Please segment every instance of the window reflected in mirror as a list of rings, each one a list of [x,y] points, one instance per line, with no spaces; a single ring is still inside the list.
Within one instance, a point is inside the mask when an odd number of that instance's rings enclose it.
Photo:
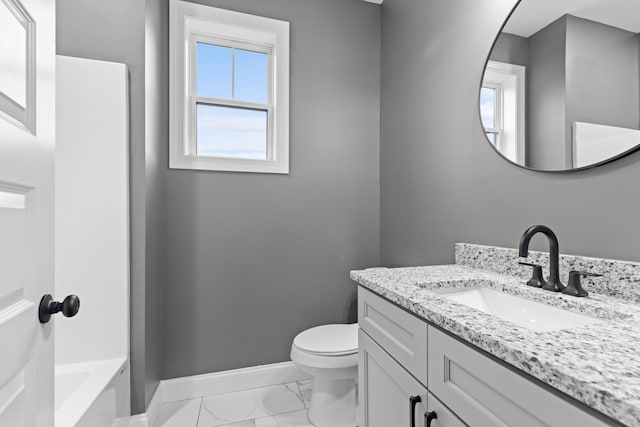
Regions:
[[[527,168],[545,171],[558,171],[580,169],[608,162],[636,150],[640,144],[640,18],[640,0],[521,0],[496,40],[486,65],[479,96],[480,115],[486,138],[499,154],[510,161]]]

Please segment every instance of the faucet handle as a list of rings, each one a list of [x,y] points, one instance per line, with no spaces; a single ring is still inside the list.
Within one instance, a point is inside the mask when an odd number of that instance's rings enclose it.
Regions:
[[[536,264],[524,262],[519,262],[520,265],[523,265],[533,267],[532,276],[530,280],[526,284],[529,286],[536,287],[540,288],[547,284],[545,280],[544,281],[542,267],[543,266]]]
[[[569,295],[580,297],[584,297],[588,296],[588,292],[582,287],[581,281],[581,277],[601,277],[602,274],[588,272],[584,271],[580,271],[572,270],[569,274],[569,279],[568,284],[566,288],[562,290],[562,293]]]

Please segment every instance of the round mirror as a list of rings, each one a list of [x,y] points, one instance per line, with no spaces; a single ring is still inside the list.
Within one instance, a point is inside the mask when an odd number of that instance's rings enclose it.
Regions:
[[[540,171],[562,171],[588,168],[612,161],[636,150],[640,145],[640,0],[521,0],[516,6],[496,39],[485,68],[480,94],[480,114],[487,140],[500,155],[519,166]]]

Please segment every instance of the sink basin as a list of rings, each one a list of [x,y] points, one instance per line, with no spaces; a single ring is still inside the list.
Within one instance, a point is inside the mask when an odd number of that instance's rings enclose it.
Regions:
[[[501,319],[532,330],[541,332],[565,329],[584,326],[598,322],[599,320],[588,316],[568,311],[517,296],[491,289],[477,287],[479,288],[448,288],[431,291],[441,296],[497,317]]]

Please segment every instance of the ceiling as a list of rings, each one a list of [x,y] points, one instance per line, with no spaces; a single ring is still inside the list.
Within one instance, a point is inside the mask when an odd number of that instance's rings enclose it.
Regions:
[[[578,17],[595,21],[636,33],[640,33],[640,0],[522,0],[503,30],[505,32],[518,35],[527,38],[565,14],[570,14]]]

